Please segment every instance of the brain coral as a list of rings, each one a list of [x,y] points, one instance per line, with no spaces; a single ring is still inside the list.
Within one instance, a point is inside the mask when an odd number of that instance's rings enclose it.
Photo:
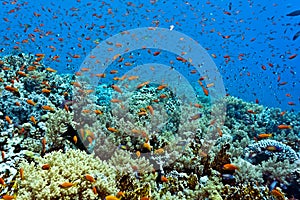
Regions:
[[[107,163],[98,159],[79,150],[70,150],[65,153],[59,151],[46,154],[44,158],[38,157],[35,159],[36,163],[32,163],[24,162],[19,165],[24,170],[24,174],[23,178],[19,176],[17,179],[18,186],[17,195],[17,199],[62,199],[104,199],[105,196],[116,193],[117,191],[115,180],[115,169],[107,164]]]

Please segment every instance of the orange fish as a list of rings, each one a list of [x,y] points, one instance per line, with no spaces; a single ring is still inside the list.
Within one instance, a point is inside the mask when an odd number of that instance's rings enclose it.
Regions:
[[[167,87],[167,84],[162,84],[164,85],[161,85],[157,87],[157,90],[161,90]]]
[[[50,168],[50,164],[44,164],[42,167],[43,170],[49,170]]]
[[[147,112],[145,111],[141,111],[139,112],[138,113],[139,116],[147,115]]]
[[[51,90],[44,88],[42,89],[42,93],[47,93],[48,95],[51,91]]]
[[[122,90],[116,85],[112,85],[112,88],[117,92],[122,93]]]
[[[289,59],[293,59],[298,55],[296,54],[292,54],[292,55],[287,58]]]
[[[24,169],[22,168],[20,168],[19,173],[20,171],[20,176],[21,180],[24,180],[25,176],[24,178]]]
[[[161,155],[165,152],[163,148],[158,148],[160,149],[156,149],[154,152],[154,154]]]
[[[107,197],[106,195],[105,200],[118,200],[120,199],[115,196],[111,195],[108,196]]]
[[[1,176],[0,179],[0,183],[1,185],[5,185],[5,182],[3,178]]]
[[[218,127],[217,126],[217,131],[220,137],[222,137],[223,134],[221,129]]]
[[[37,122],[34,116],[31,116],[30,119],[30,121],[34,123],[36,126]]]
[[[129,80],[131,81],[132,80],[138,79],[140,77],[138,76],[129,76],[128,79]]]
[[[151,81],[148,81],[144,82],[138,85],[137,88],[138,89],[142,88],[144,86],[149,84],[150,82]]]
[[[202,85],[202,89],[206,97],[207,96],[209,95],[209,91],[203,86]]]
[[[197,72],[197,70],[193,69],[195,70],[191,70],[190,73],[192,74],[196,74]]]
[[[119,72],[116,70],[112,70],[111,69],[110,74],[115,74]]]
[[[272,146],[268,146],[267,145],[266,150],[274,152],[277,152],[282,151],[282,148],[279,147],[274,145],[275,146],[270,145]]]
[[[200,104],[197,103],[193,105],[197,108],[202,108],[204,107]]]
[[[75,87],[81,87],[81,84],[78,82],[72,82],[71,84]]]
[[[17,74],[21,76],[26,77],[28,75],[26,73],[22,71],[18,71]]]
[[[76,54],[71,57],[75,58],[80,58],[80,55],[78,54]]]
[[[6,70],[10,70],[12,69],[8,67],[4,67],[1,69]]]
[[[73,140],[76,145],[78,140],[77,136],[73,136]]]
[[[292,126],[290,125],[280,124],[282,125],[278,125],[278,128],[281,129],[292,129]]]
[[[11,200],[15,199],[15,197],[10,195],[4,194],[6,195],[2,195],[2,199],[5,200]]]
[[[5,116],[5,120],[10,124],[12,124],[12,121],[9,116]]]
[[[258,135],[259,140],[260,139],[263,139],[272,137],[272,134],[270,133],[262,133]]]
[[[294,103],[296,102],[288,102],[288,105],[293,106],[297,105]]]
[[[54,108],[53,108],[48,105],[44,105],[46,106],[42,106],[42,109],[48,111],[54,111]]]
[[[69,106],[66,104],[65,103],[64,108],[67,112],[71,111],[69,109]]]
[[[189,121],[191,121],[199,119],[202,115],[201,113],[198,113],[190,117]]]
[[[150,198],[148,197],[141,197],[140,200],[150,200]]]
[[[151,146],[148,142],[145,142],[143,145],[143,149],[148,149],[146,150],[151,151],[152,147]]]
[[[272,195],[281,199],[285,199],[284,194],[282,192],[275,188],[275,190],[274,188],[271,192]]]
[[[248,113],[253,114],[257,114],[255,111],[251,110],[247,110]]]
[[[95,74],[95,76],[101,78],[105,78],[106,76],[106,74],[102,73],[98,74]]]
[[[39,53],[35,54],[36,57],[45,57],[45,54]]]
[[[111,132],[118,132],[118,130],[112,127],[108,127],[107,130],[109,130]]]
[[[221,169],[226,170],[231,170],[229,171],[239,170],[239,167],[233,164],[227,164],[223,165],[223,168]]]
[[[100,115],[98,114],[103,114],[103,112],[99,110],[95,110],[95,112],[94,110],[95,114]]]
[[[41,142],[42,144],[42,153],[45,153],[46,149],[46,138],[43,138]]]
[[[83,72],[86,72],[90,70],[90,68],[81,68],[82,73]]]
[[[75,185],[74,183],[68,182],[63,182],[65,183],[61,183],[59,186],[63,188],[69,188]]]
[[[153,56],[157,56],[162,52],[159,51],[157,51],[153,53]]]
[[[27,71],[32,71],[36,70],[36,67],[34,66],[29,66],[27,69]]]
[[[94,92],[94,90],[86,90],[84,91],[86,94],[90,94]]]
[[[184,63],[188,61],[187,60],[179,56],[175,58],[177,59],[176,60],[180,61]]]
[[[5,90],[12,92],[18,92],[18,89],[12,86],[7,85],[6,87],[5,85]]]
[[[287,111],[282,111],[280,114],[280,116],[283,116],[286,112]]]
[[[111,99],[110,102],[114,103],[118,103],[123,102],[121,100],[117,99]]]
[[[5,153],[2,149],[1,154],[2,160],[5,160]]]
[[[168,182],[168,180],[165,176],[161,176],[161,181],[164,182]]]
[[[208,88],[215,86],[214,85],[214,83],[210,83],[205,86]]]
[[[90,144],[93,142],[93,138],[89,136],[87,136],[87,139]]]
[[[83,112],[81,113],[90,113],[91,111],[86,109],[81,111]]]
[[[152,116],[153,114],[154,116],[154,110],[152,106],[150,105],[148,106],[147,107],[147,108]]]
[[[165,94],[162,94],[158,97],[162,98],[166,98],[169,97]]]
[[[56,73],[54,72],[58,71],[51,68],[47,67],[49,68],[44,69],[46,70],[50,72]]]
[[[141,152],[139,151],[138,152],[137,150],[136,155],[138,158],[141,156]]]
[[[89,181],[90,182],[95,182],[96,181],[93,176],[92,176],[88,174],[86,174],[85,177],[85,179]]]
[[[96,186],[93,186],[92,190],[95,195],[98,193],[97,190]]]
[[[37,62],[38,62],[42,60],[44,58],[41,57],[39,57],[34,60]]]
[[[37,103],[32,100],[28,99],[25,101],[30,105],[35,106],[36,104]]]

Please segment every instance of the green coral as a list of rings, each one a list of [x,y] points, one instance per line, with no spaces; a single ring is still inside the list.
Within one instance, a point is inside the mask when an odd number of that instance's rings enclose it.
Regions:
[[[239,199],[252,200],[259,200],[272,199],[270,195],[268,193],[268,188],[266,187],[259,187],[256,185],[252,183],[249,183],[245,184],[240,184],[236,186],[233,186],[225,185],[222,190],[221,195],[223,198],[223,200]]]
[[[23,200],[28,199],[50,199],[48,200],[57,199],[94,199],[103,198],[110,194],[114,194],[118,191],[116,187],[115,176],[115,168],[105,162],[95,158],[93,155],[89,155],[79,150],[70,150],[65,153],[59,151],[46,154],[44,158],[39,157],[35,159],[35,163],[29,163],[25,161],[20,164],[20,168],[24,168],[24,179],[22,180],[20,176],[17,177],[18,189],[17,199]],[[86,173],[92,176],[97,180],[94,182],[87,181],[85,177]],[[74,185],[68,188],[59,187],[61,186],[59,185],[66,182],[73,183]],[[49,164],[51,169],[41,169],[44,164]],[[93,191],[93,187],[97,189],[97,195]]]

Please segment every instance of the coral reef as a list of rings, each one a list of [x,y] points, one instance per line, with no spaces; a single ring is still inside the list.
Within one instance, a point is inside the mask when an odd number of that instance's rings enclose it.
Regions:
[[[110,194],[114,194],[118,191],[116,187],[115,176],[115,168],[105,162],[93,157],[93,155],[89,155],[79,150],[69,150],[64,153],[60,151],[50,153],[44,156],[44,158],[39,157],[35,159],[35,163],[22,162],[19,167],[24,170],[23,175],[18,176],[16,180],[18,188],[17,193],[17,199],[62,199],[96,199],[101,198],[101,199]],[[94,180],[92,180],[86,177],[88,175],[92,176]]]
[[[75,75],[57,75],[55,70],[45,66],[32,55],[19,54],[4,57],[0,69],[0,88],[3,99],[0,103],[0,149],[2,154],[0,162],[0,179],[6,184],[0,184],[0,195],[15,195],[15,199],[104,199],[108,196],[124,200],[156,199],[274,199],[299,198],[299,160],[300,142],[299,137],[300,129],[299,114],[292,112],[283,112],[276,108],[266,108],[260,105],[246,102],[234,97],[228,96],[211,104],[209,97],[200,96],[195,99],[181,98],[166,84],[161,85],[147,81],[143,83],[138,80],[129,80],[125,75],[94,87],[89,85],[89,76],[85,76],[83,71]],[[278,127],[285,124],[284,130]]]

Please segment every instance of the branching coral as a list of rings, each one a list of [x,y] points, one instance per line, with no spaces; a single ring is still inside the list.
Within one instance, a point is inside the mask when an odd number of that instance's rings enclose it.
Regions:
[[[59,149],[65,149],[66,145],[70,145],[67,140],[66,140],[62,138],[62,134],[67,131],[68,125],[70,126],[74,125],[73,122],[73,113],[69,112],[65,111],[67,110],[58,109],[53,113],[48,113],[46,117],[47,117],[47,120],[45,124],[47,129],[46,130],[46,137],[45,135],[46,140],[49,145],[47,149],[47,151],[49,151]]]
[[[49,154],[46,154],[44,158],[38,157],[35,161],[36,163],[21,162],[20,166],[24,171],[24,178],[18,176],[17,180],[18,184],[18,192],[17,199],[23,200],[24,199],[71,199],[97,199],[100,197],[101,199],[110,194],[115,194],[117,191],[115,179],[115,171],[114,167],[101,160],[93,158],[93,155],[89,155],[79,150],[70,150],[65,153],[60,152],[53,152]],[[93,177],[95,181],[86,178],[87,174]],[[45,164],[49,166],[49,168],[45,168]],[[92,191],[95,186],[96,191]]]

